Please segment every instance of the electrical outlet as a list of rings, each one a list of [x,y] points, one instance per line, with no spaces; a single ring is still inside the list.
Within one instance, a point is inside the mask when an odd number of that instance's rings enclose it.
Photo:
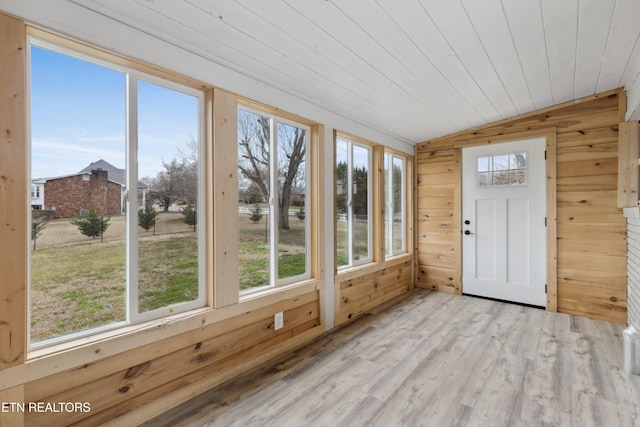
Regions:
[[[277,330],[283,328],[283,322],[284,324],[283,317],[283,312],[279,312],[274,315],[274,330]]]

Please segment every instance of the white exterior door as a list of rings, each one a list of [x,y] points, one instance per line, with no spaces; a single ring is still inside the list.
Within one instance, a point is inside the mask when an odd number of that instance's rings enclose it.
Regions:
[[[546,218],[545,138],[538,138],[462,149],[463,173],[463,201],[462,212],[463,270],[462,283],[463,293],[546,307],[545,283],[546,279]]]

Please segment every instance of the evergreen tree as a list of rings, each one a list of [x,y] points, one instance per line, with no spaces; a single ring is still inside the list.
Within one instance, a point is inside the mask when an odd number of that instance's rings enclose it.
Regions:
[[[299,220],[304,221],[306,214],[305,210],[304,205],[301,205],[296,215],[297,216]]]
[[[196,232],[197,216],[197,211],[192,203],[187,205],[181,211],[183,218],[183,222],[188,225],[193,226],[193,231]]]
[[[35,252],[36,248],[36,241],[39,236],[42,232],[46,226],[46,222],[41,218],[35,218],[32,220],[31,227],[31,238],[33,242],[33,249]]]
[[[254,203],[249,215],[249,218],[252,222],[257,223],[262,219],[263,215],[261,206],[256,202],[257,203]]]
[[[91,208],[85,217],[76,218],[71,221],[73,225],[77,226],[80,232],[85,236],[95,238],[99,236],[101,237],[101,241],[103,241],[103,235],[109,225],[110,218],[99,215],[95,209]]]
[[[158,213],[153,207],[150,200],[147,200],[145,204],[144,208],[140,209],[138,216],[138,223],[140,227],[147,231],[152,227],[154,228],[154,236],[155,234],[155,228],[156,220]]]

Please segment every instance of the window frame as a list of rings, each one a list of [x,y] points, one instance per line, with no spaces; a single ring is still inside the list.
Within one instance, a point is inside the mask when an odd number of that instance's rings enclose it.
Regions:
[[[337,149],[338,141],[344,141],[347,145],[347,196],[346,200],[347,210],[347,264],[343,265],[337,265],[337,200],[336,203],[336,214],[334,220],[336,223],[336,270],[340,271],[370,263],[374,261],[374,223],[373,200],[375,194],[373,190],[374,174],[373,162],[375,154],[373,146],[358,141],[338,133],[335,138],[336,142],[336,155],[334,163],[335,175],[337,177]],[[359,260],[354,260],[353,247],[354,230],[353,229],[353,165],[354,147],[364,148],[368,151],[367,162],[368,169],[367,178],[367,209],[368,213],[367,230],[367,257]],[[335,193],[337,197],[337,178],[335,182]]]
[[[288,286],[295,285],[313,278],[312,269],[312,260],[315,255],[312,242],[312,233],[314,209],[311,203],[314,198],[312,193],[313,189],[312,162],[309,156],[312,152],[312,126],[304,122],[299,122],[265,110],[250,105],[244,102],[238,102],[237,111],[241,110],[269,118],[270,122],[269,161],[269,191],[270,197],[268,202],[269,208],[268,218],[269,224],[269,284],[244,289],[240,289],[238,281],[238,288],[240,300],[256,295],[260,292],[283,288]],[[278,164],[278,133],[277,128],[278,124],[300,128],[305,131],[305,158],[304,162],[305,184],[305,196],[304,200],[305,214],[305,273],[281,279],[278,278],[279,212],[278,202],[273,197],[279,191],[278,184],[279,171]]]
[[[408,181],[409,161],[407,157],[385,149],[383,157],[384,192],[383,196],[385,213],[383,222],[386,227],[388,218],[389,224],[384,233],[385,257],[389,258],[406,254],[410,252],[408,246],[409,242],[408,235],[409,206],[407,205],[408,195],[407,185]],[[396,236],[393,218],[395,216],[393,195],[387,200],[387,191],[392,195],[394,191],[393,168],[394,160],[401,160],[403,165],[401,176],[402,180],[401,197],[400,206],[402,206],[402,229],[401,227],[402,249],[396,250],[394,244]],[[390,164],[387,169],[387,159],[389,159]]]
[[[54,346],[120,329],[127,330],[136,325],[177,315],[182,315],[201,310],[208,307],[210,289],[207,285],[206,254],[207,241],[206,206],[206,169],[207,123],[205,119],[206,101],[206,93],[204,88],[198,88],[174,81],[168,76],[162,77],[140,70],[133,64],[101,58],[101,52],[85,46],[66,47],[66,43],[55,42],[33,35],[27,35],[26,67],[27,79],[26,85],[27,149],[27,178],[29,183],[33,184],[31,173],[32,149],[31,120],[31,75],[32,69],[31,50],[33,46],[123,73],[125,78],[125,174],[126,178],[125,191],[126,226],[125,237],[125,320],[45,339],[34,344],[31,339],[31,252],[28,252],[27,277],[27,348],[29,352],[40,351]],[[198,270],[198,297],[191,301],[175,303],[139,314],[137,276],[139,268],[138,259],[138,234],[137,213],[139,208],[137,197],[129,197],[129,189],[134,188],[137,193],[138,171],[137,166],[138,144],[138,135],[137,82],[142,81],[197,98],[198,178],[197,198],[198,202],[197,220]],[[27,230],[31,229],[31,215],[27,215]]]

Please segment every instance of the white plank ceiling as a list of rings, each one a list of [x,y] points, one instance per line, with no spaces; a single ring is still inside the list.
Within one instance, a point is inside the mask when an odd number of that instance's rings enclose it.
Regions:
[[[640,0],[70,0],[77,4],[144,32],[256,80],[411,144],[629,84],[637,77],[637,65],[640,54]]]

